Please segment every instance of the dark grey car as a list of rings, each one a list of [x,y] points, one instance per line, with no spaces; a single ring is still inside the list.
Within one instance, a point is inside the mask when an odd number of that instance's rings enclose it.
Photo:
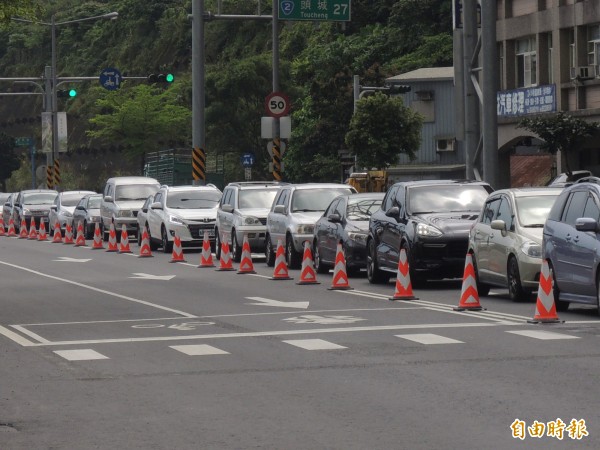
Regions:
[[[75,232],[80,221],[83,226],[85,237],[87,239],[92,239],[94,232],[96,223],[101,224],[100,207],[102,199],[102,194],[88,194],[81,199],[76,206],[73,215],[73,227]]]

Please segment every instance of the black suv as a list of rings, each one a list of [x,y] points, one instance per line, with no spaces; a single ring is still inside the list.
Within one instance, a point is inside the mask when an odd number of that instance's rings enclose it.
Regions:
[[[369,222],[369,231],[367,243],[367,275],[370,283],[383,283],[388,281],[391,275],[397,273],[400,250],[405,249],[409,263],[411,283],[415,284],[426,279],[462,278],[468,245],[469,230],[478,216],[487,197],[493,190],[489,184],[479,181],[449,180],[400,181],[389,188],[384,198],[381,208],[372,215]]]

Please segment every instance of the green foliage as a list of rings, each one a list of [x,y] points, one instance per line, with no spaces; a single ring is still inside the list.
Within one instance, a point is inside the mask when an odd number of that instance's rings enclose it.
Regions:
[[[375,92],[374,94],[366,97],[357,102],[357,109],[351,120],[349,129],[345,141],[351,153],[356,155],[359,167],[382,169],[395,164],[400,153],[407,154],[411,159],[415,159],[415,152],[419,149],[422,117],[404,105],[400,97],[390,97],[380,92]]]
[[[10,177],[13,171],[19,168],[20,162],[19,158],[14,150],[15,144],[15,139],[11,136],[6,135],[3,131],[0,135],[0,155],[2,155],[2,164],[0,164],[0,183],[4,192],[6,189],[5,180]]]
[[[600,125],[595,122],[587,122],[582,119],[561,111],[556,114],[531,117],[527,117],[520,120],[517,127],[526,129],[540,137],[544,142],[541,147],[554,154],[558,151],[564,152],[566,165],[566,171],[570,176],[571,170],[569,164],[569,155],[580,148],[587,138],[594,136],[600,131]]]
[[[34,19],[40,12],[40,6],[36,0],[0,0],[0,25],[5,26],[10,23],[11,17],[18,17],[28,19]]]

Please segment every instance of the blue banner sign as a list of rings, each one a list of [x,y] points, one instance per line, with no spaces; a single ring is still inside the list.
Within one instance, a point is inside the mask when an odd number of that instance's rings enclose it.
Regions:
[[[497,92],[497,115],[500,117],[507,117],[552,112],[556,112],[556,89],[554,84],[503,91]]]

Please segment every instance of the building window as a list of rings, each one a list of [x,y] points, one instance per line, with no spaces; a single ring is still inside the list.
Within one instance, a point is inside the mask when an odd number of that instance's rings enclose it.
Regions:
[[[550,85],[554,82],[553,73],[553,46],[552,33],[548,33],[548,54],[547,61],[548,77],[548,81]]]
[[[591,25],[587,27],[588,39],[587,57],[588,61],[588,65],[592,65],[597,66],[600,62],[600,23],[595,25]]]
[[[528,87],[537,85],[537,76],[536,78],[537,65],[536,42],[534,37],[530,37],[525,39],[516,40],[516,59],[517,81],[517,87]]]

